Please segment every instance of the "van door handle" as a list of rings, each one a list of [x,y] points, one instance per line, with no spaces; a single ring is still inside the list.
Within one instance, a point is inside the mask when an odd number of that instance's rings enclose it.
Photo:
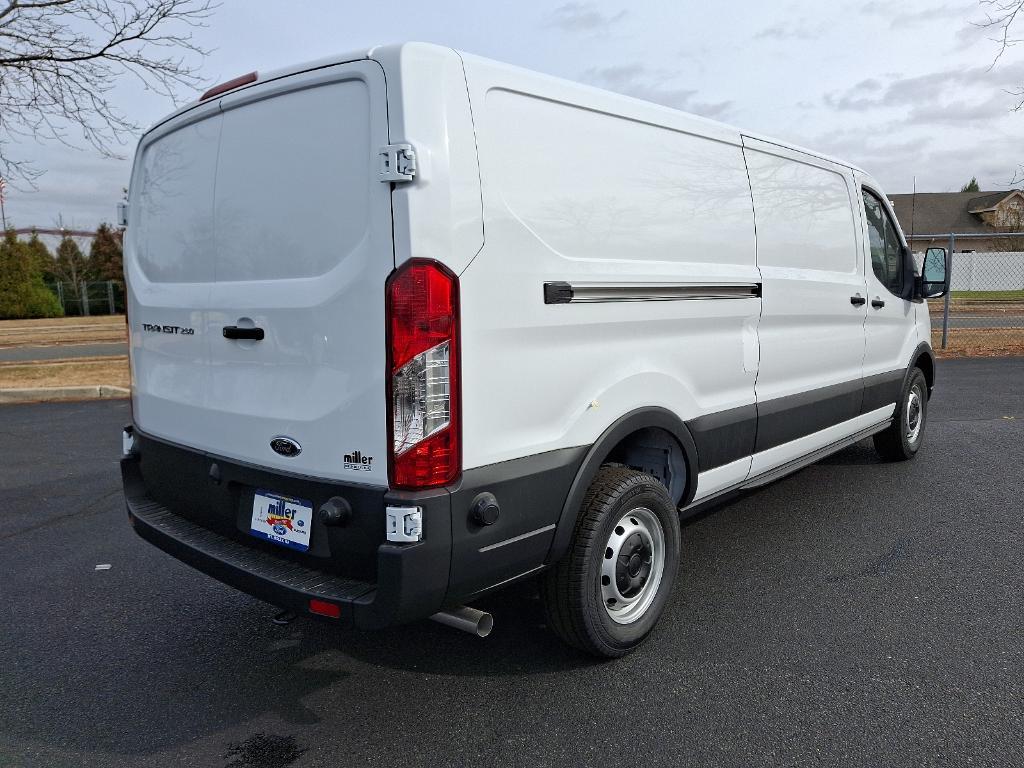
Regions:
[[[850,297],[850,301],[852,305],[857,306],[861,306],[866,303],[866,299],[858,294]]]
[[[263,329],[258,327],[249,327],[226,326],[222,328],[222,333],[225,338],[230,339],[263,340],[265,335]]]
[[[874,308],[881,308],[885,306],[885,301],[877,298],[873,298],[870,305]]]

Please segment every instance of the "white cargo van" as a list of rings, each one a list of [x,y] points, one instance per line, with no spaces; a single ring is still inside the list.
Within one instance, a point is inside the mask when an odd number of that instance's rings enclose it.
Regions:
[[[124,215],[134,422],[125,432],[122,468],[130,520],[141,537],[217,579],[291,611],[366,629],[431,617],[486,634],[490,617],[464,605],[514,581],[539,575],[550,627],[567,642],[596,655],[621,656],[647,637],[670,596],[680,556],[679,514],[735,491],[757,487],[870,435],[885,459],[910,459],[920,447],[935,374],[926,302],[948,290],[946,253],[930,251],[919,275],[885,194],[869,176],[851,165],[674,110],[430,45],[411,44],[368,49],[274,73],[253,73],[218,87],[148,130],[139,144]]]

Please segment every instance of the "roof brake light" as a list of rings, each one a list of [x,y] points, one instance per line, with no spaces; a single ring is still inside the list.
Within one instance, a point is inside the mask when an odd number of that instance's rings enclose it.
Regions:
[[[258,72],[254,71],[214,86],[201,95],[200,101],[215,97],[233,89],[255,82],[258,78]]]

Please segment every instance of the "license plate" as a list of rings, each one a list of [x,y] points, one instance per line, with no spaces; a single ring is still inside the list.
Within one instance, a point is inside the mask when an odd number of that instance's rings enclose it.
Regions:
[[[308,550],[313,507],[311,502],[284,496],[259,489],[254,495],[250,534],[268,540],[280,545],[302,551]]]

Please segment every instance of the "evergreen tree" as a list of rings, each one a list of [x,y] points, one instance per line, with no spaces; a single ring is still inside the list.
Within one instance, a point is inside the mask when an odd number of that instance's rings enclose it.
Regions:
[[[37,257],[26,243],[19,242],[12,228],[8,229],[0,243],[0,318],[53,317],[63,315],[58,298],[44,285]]]
[[[89,261],[89,268],[97,280],[123,282],[123,258],[120,234],[105,223],[98,226],[90,248]]]
[[[980,188],[976,179],[977,178],[972,176],[971,180],[960,189],[960,192],[979,192]]]
[[[45,282],[51,282],[55,280],[55,268],[54,257],[44,242],[38,237],[38,233],[33,231],[30,239],[25,245],[31,253]]]
[[[65,236],[61,241],[57,249],[54,272],[56,279],[74,285],[77,292],[80,282],[89,280],[94,277],[89,265],[76,242],[70,236]]]

